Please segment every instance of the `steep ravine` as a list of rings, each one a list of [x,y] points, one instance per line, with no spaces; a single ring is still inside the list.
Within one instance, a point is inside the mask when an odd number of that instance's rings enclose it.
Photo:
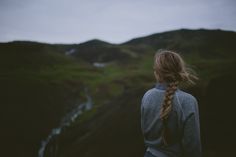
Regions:
[[[121,95],[112,99],[105,104],[98,108],[95,114],[78,125],[74,125],[71,127],[69,127],[56,139],[60,149],[58,152],[57,157],[95,157],[106,157],[110,156],[115,157],[141,157],[144,151],[143,139],[141,134],[140,121],[140,112],[139,108],[141,99],[144,91],[144,87],[139,87],[133,88],[133,87],[128,89]]]
[[[88,92],[87,87],[84,92],[87,99],[86,102],[80,103],[75,104],[73,109],[63,117],[58,127],[52,129],[51,133],[48,135],[46,139],[41,142],[41,146],[38,152],[38,157],[43,157],[47,156],[54,157],[58,156],[58,145],[57,141],[56,141],[58,137],[66,128],[66,127],[70,127],[70,126],[74,121],[79,116],[85,111],[90,110],[92,109],[93,105],[92,99]]]

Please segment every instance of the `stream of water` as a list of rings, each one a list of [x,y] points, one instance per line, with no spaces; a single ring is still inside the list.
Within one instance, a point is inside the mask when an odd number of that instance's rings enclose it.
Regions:
[[[71,123],[73,123],[75,119],[85,111],[92,109],[93,105],[91,96],[88,93],[86,89],[85,92],[85,93],[87,100],[86,102],[78,104],[75,105],[74,109],[73,109],[67,114],[63,117],[59,126],[55,128],[53,128],[51,132],[47,137],[46,139],[41,142],[41,146],[38,152],[38,157],[44,157],[45,151],[47,145],[54,137],[59,135],[63,129],[64,128],[71,125]]]

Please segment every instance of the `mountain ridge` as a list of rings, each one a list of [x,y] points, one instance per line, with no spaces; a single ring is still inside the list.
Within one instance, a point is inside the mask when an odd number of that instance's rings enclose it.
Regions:
[[[195,53],[196,56],[207,58],[214,56],[219,58],[222,57],[235,57],[236,55],[234,52],[236,48],[233,43],[236,43],[236,32],[230,31],[225,31],[218,29],[211,30],[203,29],[192,30],[190,29],[182,29],[178,30],[167,31],[160,33],[155,33],[151,35],[146,36],[132,39],[128,41],[121,44],[114,44],[110,43],[97,39],[93,39],[82,43],[74,44],[52,44],[35,42],[27,41],[17,41],[6,43],[0,43],[0,48],[3,46],[13,47],[13,46],[26,48],[31,46],[32,48],[40,46],[45,49],[49,49],[52,51],[61,53],[68,54],[78,60],[84,60],[90,63],[97,62],[103,62],[120,61],[125,62],[130,59],[140,57],[146,53],[154,54],[157,49],[168,49],[173,50],[185,54]]]
[[[186,28],[182,28],[180,29],[176,29],[164,31],[159,32],[155,33],[151,33],[146,35],[134,37],[123,42],[118,43],[114,43],[104,40],[96,38],[93,38],[82,42],[74,43],[76,42],[70,43],[59,43],[43,42],[35,40],[13,40],[4,42],[0,42],[0,44],[9,43],[20,42],[25,43],[23,42],[28,43],[26,42],[31,43],[45,44],[52,45],[74,45],[83,44],[91,42],[98,42],[110,44],[115,45],[122,45],[134,40],[139,39],[140,39],[157,35],[168,33],[179,31],[202,31],[217,31],[221,32],[236,33],[236,31],[230,30],[220,29],[216,29],[200,28],[192,29]]]

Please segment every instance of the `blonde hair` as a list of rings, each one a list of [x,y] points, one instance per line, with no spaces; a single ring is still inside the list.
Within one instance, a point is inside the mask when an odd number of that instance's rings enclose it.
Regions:
[[[162,139],[164,144],[166,145],[172,142],[171,141],[171,140],[167,126],[167,121],[169,114],[172,109],[172,100],[175,92],[177,88],[180,83],[185,82],[183,83],[195,84],[194,80],[197,80],[198,78],[195,73],[191,68],[187,67],[182,57],[177,53],[173,51],[160,49],[156,53],[154,57],[154,73],[157,80],[158,81],[167,83],[167,88],[165,92],[165,95],[161,110],[160,111],[160,117],[163,122]]]

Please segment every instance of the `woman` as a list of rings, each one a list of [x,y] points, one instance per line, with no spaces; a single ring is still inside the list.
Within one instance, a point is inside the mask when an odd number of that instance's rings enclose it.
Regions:
[[[141,111],[141,127],[144,138],[144,143],[147,148],[144,157],[201,157],[200,126],[198,108],[198,102],[194,96],[179,89],[178,86],[181,83],[189,83],[194,84],[194,80],[199,79],[191,73],[191,69],[187,68],[181,56],[175,52],[167,50],[160,50],[155,54],[154,61],[154,74],[157,81],[155,87],[147,91],[142,98]]]

